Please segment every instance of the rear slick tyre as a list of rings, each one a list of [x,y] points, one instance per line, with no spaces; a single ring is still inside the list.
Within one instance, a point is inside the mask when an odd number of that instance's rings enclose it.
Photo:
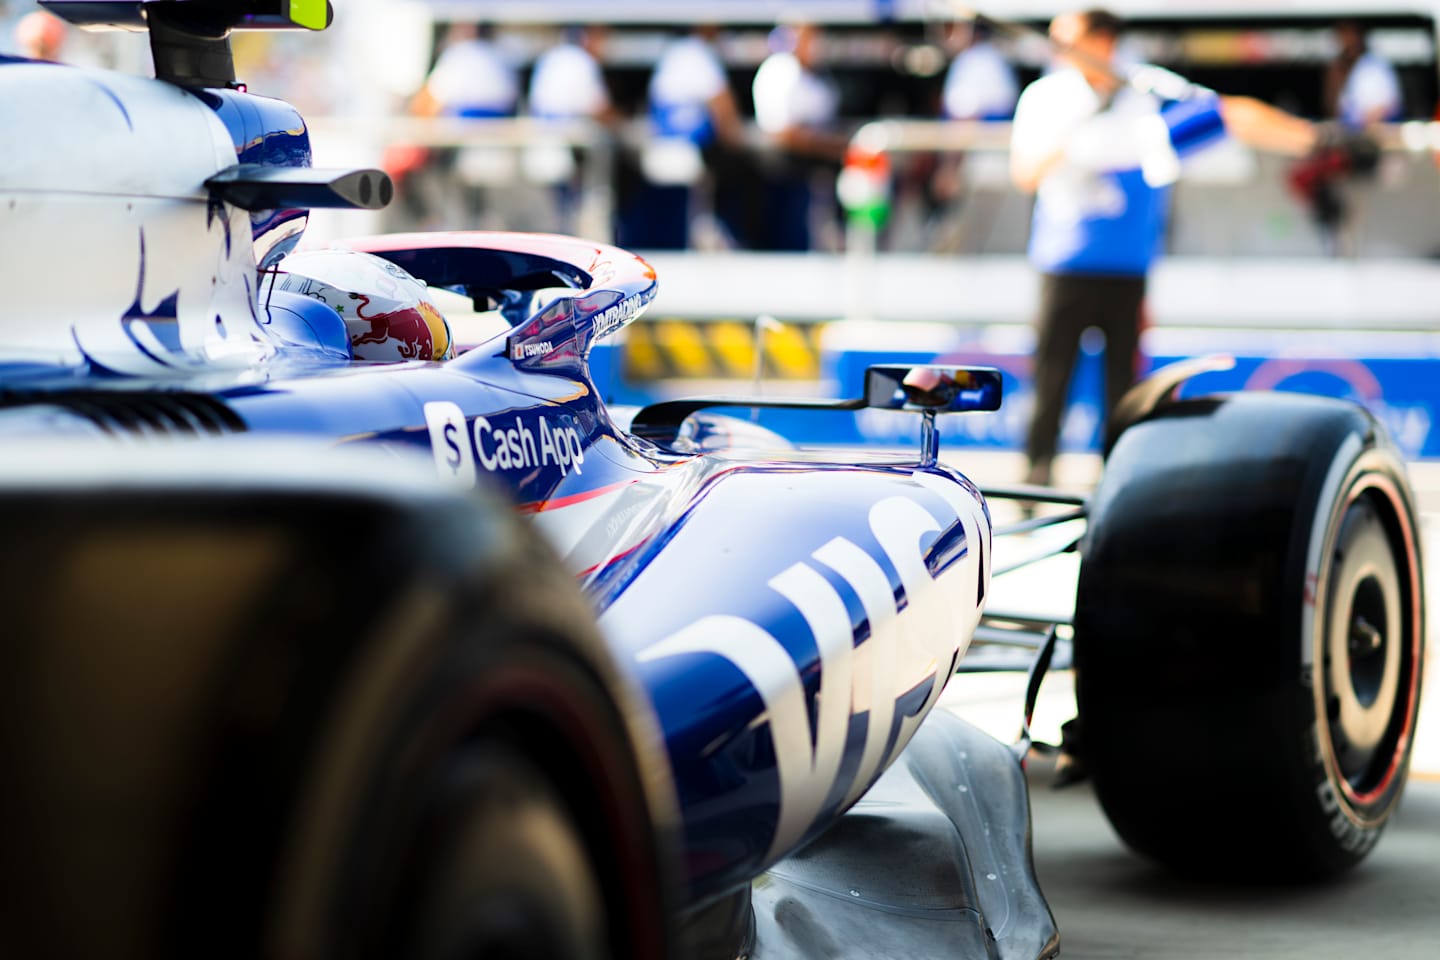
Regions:
[[[1117,441],[1093,500],[1078,586],[1075,627],[1077,696],[1084,758],[1108,819],[1131,848],[1186,873],[1260,881],[1321,879],[1346,871],[1370,852],[1399,801],[1409,765],[1422,679],[1424,621],[1418,527],[1402,461],[1376,421],[1359,407],[1323,398],[1259,393],[1177,402],[1131,428]]]

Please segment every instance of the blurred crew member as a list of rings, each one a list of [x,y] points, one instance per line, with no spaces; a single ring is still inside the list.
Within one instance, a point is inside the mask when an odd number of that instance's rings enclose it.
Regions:
[[[774,52],[761,64],[754,77],[752,90],[756,124],[777,150],[766,176],[764,228],[753,244],[759,249],[802,252],[811,248],[811,216],[814,197],[820,195],[828,203],[834,195],[834,174],[844,153],[846,139],[834,130],[839,106],[839,92],[832,79],[821,70],[823,37],[818,26],[807,24],[777,27],[771,38]],[[828,172],[824,186],[816,184],[820,171]]]
[[[1069,383],[1082,331],[1093,326],[1105,333],[1105,410],[1108,417],[1137,374],[1140,323],[1148,270],[1157,256],[1168,212],[1169,185],[1179,173],[1178,151],[1201,147],[1225,132],[1254,147],[1294,155],[1308,154],[1318,143],[1317,130],[1312,124],[1251,98],[1219,96],[1158,68],[1141,66],[1119,78],[1114,58],[1122,21],[1106,10],[1093,10],[1056,17],[1049,30],[1057,49],[1057,69],[1029,85],[1019,98],[1012,131],[1011,176],[1017,188],[1037,194],[1028,255],[1043,277],[1034,356],[1035,405],[1027,442],[1030,483],[1049,483]]]
[[[486,189],[513,182],[517,174],[513,154],[508,148],[471,145],[459,148],[432,149],[413,144],[393,143],[386,146],[384,166],[398,185],[399,210],[407,211],[423,228],[477,227],[491,201]],[[514,115],[520,91],[516,67],[493,40],[489,27],[466,23],[451,24],[441,53],[422,87],[410,101],[409,112],[420,117],[500,118]]]
[[[995,153],[962,154],[950,153],[935,158],[932,171],[920,165],[920,184],[932,216],[932,251],[977,252],[1009,190],[1007,165],[1003,155]],[[1020,91],[1013,66],[991,41],[988,29],[982,23],[960,20],[953,23],[946,37],[946,48],[954,53],[942,89],[940,111],[944,119],[971,122],[1006,121],[1012,117]]]
[[[539,118],[564,120],[587,119],[606,121],[614,119],[615,113],[600,65],[608,35],[607,29],[599,24],[579,28],[569,28],[563,41],[545,52],[536,60],[528,92],[528,107],[530,114]]]
[[[575,121],[588,120],[606,124],[615,122],[617,115],[600,65],[609,30],[599,24],[567,29],[562,42],[543,53],[535,62],[528,91],[528,111],[535,118],[553,121]],[[585,155],[575,146],[542,138],[526,149],[523,159],[527,177],[535,182],[553,184],[558,231],[568,233],[577,232]]]
[[[1346,187],[1348,181],[1365,178],[1374,173],[1379,161],[1379,149],[1365,131],[1381,123],[1399,119],[1402,114],[1402,93],[1395,70],[1383,59],[1367,51],[1365,31],[1358,22],[1346,20],[1337,24],[1333,32],[1339,48],[1325,75],[1325,111],[1338,125],[1328,130],[1327,143],[1290,169],[1287,179],[1292,192],[1307,206],[1320,233],[1322,249],[1332,255],[1340,255],[1355,239],[1349,229],[1352,197]],[[1366,145],[1363,151],[1355,149],[1356,144]]]
[[[1346,20],[1336,24],[1334,34],[1340,50],[1326,72],[1325,85],[1327,115],[1337,118],[1348,128],[1358,130],[1383,122],[1398,120],[1402,115],[1402,94],[1397,74],[1392,65],[1367,49],[1366,32],[1358,22]]]
[[[683,249],[689,245],[689,223],[704,199],[701,189],[707,161],[720,151],[738,148],[744,138],[740,118],[725,70],[713,46],[717,28],[703,25],[669,43],[658,60],[648,86],[649,116],[652,138],[640,157],[643,186],[636,191],[622,224],[622,244],[653,249]]]
[[[950,35],[950,45],[956,52],[947,71],[942,94],[942,111],[945,118],[959,120],[1007,120],[1012,118],[1019,93],[1014,67],[990,40],[989,33],[982,24],[959,20],[953,25]]]
[[[423,87],[411,104],[412,112],[423,117],[441,115],[475,118],[512,117],[516,111],[519,89],[516,67],[493,40],[489,29],[478,25],[456,23],[449,29],[446,45]]]
[[[658,136],[683,138],[703,148],[717,141],[737,146],[743,137],[739,115],[722,62],[714,47],[719,28],[707,24],[668,44],[657,63],[649,84],[650,118]]]

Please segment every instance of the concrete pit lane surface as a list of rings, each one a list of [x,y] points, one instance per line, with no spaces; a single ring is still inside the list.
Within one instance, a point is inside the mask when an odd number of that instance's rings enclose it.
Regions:
[[[1247,884],[1246,863],[1234,863],[1233,884],[1189,881],[1129,851],[1110,828],[1088,782],[1057,787],[1054,759],[1034,755],[1028,764],[1036,871],[1059,928],[1063,960],[1138,958],[1149,960],[1217,960],[1221,958],[1431,960],[1440,942],[1440,697],[1430,693],[1421,707],[1419,737],[1403,804],[1373,851],[1357,868],[1333,883],[1294,887]],[[1011,675],[981,674],[956,676],[941,703],[1000,738],[1013,738],[1017,724],[1014,705],[1023,694],[1023,678]],[[1036,734],[1040,739],[1055,738],[1073,708],[1073,685],[1068,671],[1049,677],[1036,714]]]

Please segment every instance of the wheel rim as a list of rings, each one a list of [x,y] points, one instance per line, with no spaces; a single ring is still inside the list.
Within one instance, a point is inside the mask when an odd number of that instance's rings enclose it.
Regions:
[[[1395,504],[1398,493],[1388,481],[1373,487],[1354,486],[1336,527],[1327,582],[1327,607],[1316,690],[1322,752],[1333,781],[1356,814],[1384,799],[1395,784],[1408,748],[1418,672],[1418,618],[1410,608],[1417,591],[1412,579],[1417,568],[1408,531],[1394,529],[1386,520],[1404,514],[1384,508]]]

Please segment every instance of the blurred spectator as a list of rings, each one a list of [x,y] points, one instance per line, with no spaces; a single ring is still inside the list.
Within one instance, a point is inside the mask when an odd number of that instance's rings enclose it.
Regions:
[[[1372,176],[1379,161],[1379,148],[1366,130],[1380,123],[1399,119],[1402,114],[1402,94],[1396,71],[1389,63],[1367,50],[1366,29],[1356,20],[1341,20],[1332,30],[1338,50],[1324,77],[1325,113],[1336,122],[1326,127],[1324,141],[1310,155],[1292,165],[1287,178],[1292,192],[1306,205],[1320,233],[1322,250],[1335,257],[1353,249],[1356,238],[1356,201],[1360,196],[1350,188],[1352,182]]]
[[[68,34],[67,25],[59,18],[45,10],[35,10],[20,18],[14,30],[16,49],[20,56],[36,60],[59,62]]]
[[[743,143],[743,129],[726,73],[713,45],[719,29],[711,25],[703,25],[669,43],[658,60],[648,86],[650,141],[641,151],[639,187],[630,193],[620,225],[622,245],[654,249],[684,249],[690,245],[690,226],[696,215],[710,205],[709,180],[705,175],[707,163],[721,153],[738,149]]]
[[[536,60],[528,91],[528,109],[533,116],[546,119],[589,119],[608,121],[615,119],[615,112],[600,66],[609,29],[601,25],[588,25],[580,28],[567,28],[562,42],[546,51]]]
[[[991,42],[989,31],[983,24],[962,20],[953,23],[947,39],[947,47],[955,53],[946,75],[942,96],[942,112],[947,119],[964,120],[1009,120],[1013,115],[1019,91],[1013,66]]]
[[[848,139],[834,130],[839,106],[839,92],[833,80],[821,70],[824,38],[818,25],[804,23],[777,27],[771,38],[773,53],[758,67],[752,89],[756,123],[776,150],[766,168],[764,227],[752,244],[758,249],[782,251],[805,251],[812,248],[812,216],[817,196],[822,204],[833,207],[835,177]]]
[[[387,144],[383,165],[397,182],[399,203],[424,228],[477,228],[489,202],[489,188],[513,183],[518,172],[512,151],[503,147],[473,146],[431,149],[416,145]],[[513,116],[518,102],[519,86],[516,68],[494,41],[489,26],[457,22],[448,29],[442,52],[421,88],[409,102],[410,113],[423,117],[495,118]]]
[[[561,43],[544,52],[535,62],[528,91],[528,111],[535,118],[553,121],[594,121],[608,125],[619,119],[600,65],[608,38],[608,27],[593,24],[582,27],[567,27]],[[542,137],[524,151],[523,162],[527,178],[535,182],[555,185],[553,196],[556,206],[555,229],[567,233],[580,233],[579,215],[586,156],[573,145]],[[611,226],[595,224],[591,229],[611,232]]]
[[[688,35],[676,39],[668,44],[657,63],[649,85],[650,117],[659,136],[682,137],[702,147],[716,141],[736,145],[744,138],[739,115],[722,62],[715,48],[718,32],[716,25],[701,25]]]
[[[1338,47],[1337,55],[1328,68],[1325,80],[1325,101],[1328,115],[1337,119],[1348,128],[1358,130],[1383,122],[1398,120],[1402,114],[1402,96],[1398,77],[1394,68],[1382,58],[1368,50],[1366,29],[1358,21],[1346,20],[1336,24],[1334,34]]]
[[[923,180],[927,204],[932,214],[930,249],[934,252],[976,252],[982,248],[1009,190],[1007,163],[1002,154],[947,154],[935,160],[933,172]],[[946,47],[953,55],[942,90],[940,110],[944,119],[975,122],[1004,121],[1012,118],[1020,90],[1013,66],[991,41],[989,28],[978,22],[957,19],[951,26],[946,36]]]
[[[514,116],[519,91],[516,67],[494,42],[489,26],[457,23],[450,27],[444,48],[424,86],[411,103],[412,112],[421,116],[443,115],[476,118]]]

